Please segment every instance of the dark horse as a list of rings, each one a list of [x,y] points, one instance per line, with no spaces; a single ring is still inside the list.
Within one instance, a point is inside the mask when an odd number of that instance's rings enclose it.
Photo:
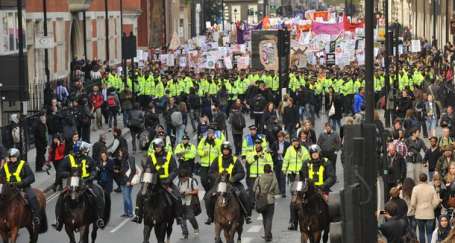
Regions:
[[[74,176],[70,178],[70,186],[65,189],[60,196],[63,204],[62,217],[65,230],[70,240],[70,243],[76,243],[75,237],[75,233],[80,232],[80,243],[88,243],[89,239],[90,225],[92,225],[91,239],[93,243],[95,243],[98,229],[95,222],[97,218],[96,214],[96,210],[91,202],[91,198],[92,196],[87,185],[82,185],[81,182],[80,177]],[[110,217],[110,199],[108,194],[104,194],[105,205],[104,210],[104,220],[107,225]]]
[[[161,186],[159,176],[158,174],[146,172],[142,178],[143,186],[141,191],[144,205],[144,229],[143,231],[144,243],[149,243],[150,235],[153,228],[155,229],[155,233],[158,243],[164,243],[166,235],[167,237],[166,241],[170,243],[170,239],[173,227],[174,220],[176,216],[171,200],[165,189]]]
[[[215,204],[214,218],[215,228],[215,239],[216,243],[222,242],[221,237],[221,231],[223,231],[227,243],[233,243],[235,233],[239,234],[237,240],[240,243],[243,230],[244,218],[240,205],[234,194],[233,187],[229,183],[229,175],[224,172],[220,175],[217,191],[217,198]]]
[[[301,243],[307,243],[308,239],[312,243],[320,243],[322,232],[324,232],[323,239],[324,243],[328,242],[330,223],[328,204],[324,200],[320,193],[308,179],[304,179],[303,181],[296,180],[294,183],[293,188],[296,193],[294,198],[292,199],[296,206],[298,214],[301,236]]]
[[[0,184],[0,235],[5,243],[11,242],[16,243],[18,232],[21,228],[26,228],[30,235],[30,243],[36,243],[38,240],[38,234],[47,232],[47,219],[45,211],[46,205],[46,199],[44,193],[36,189],[34,189],[40,209],[40,217],[41,221],[39,225],[35,226],[32,222],[32,214],[30,209],[27,205],[26,201],[22,195],[20,189],[14,186],[5,184]]]

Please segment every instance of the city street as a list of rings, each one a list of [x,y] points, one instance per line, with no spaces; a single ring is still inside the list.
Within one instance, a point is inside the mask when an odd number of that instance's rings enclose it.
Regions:
[[[123,212],[122,194],[112,193],[112,201],[111,220],[106,228],[99,232],[97,242],[106,243],[143,242],[142,231],[144,226],[130,222],[130,219],[126,219],[119,217]],[[300,242],[300,236],[299,232],[287,231],[289,216],[289,196],[286,198],[281,198],[277,200],[274,218],[273,231],[274,242],[291,243],[295,243]],[[194,235],[190,225],[190,235],[188,240],[183,240],[180,226],[175,224],[170,242],[210,242],[214,240],[214,228],[213,224],[209,226],[204,224],[206,216],[204,208],[202,214],[197,218],[200,228],[200,232],[198,236]],[[249,225],[244,225],[244,232],[241,243],[264,242],[261,238],[262,230],[262,224],[261,217],[255,212],[253,212],[253,223]],[[58,232],[50,227],[48,232],[40,236],[39,242],[53,243],[68,242],[68,238],[65,232]],[[58,194],[50,194],[47,200],[47,211],[49,226],[55,219],[55,215],[54,210]],[[342,187],[343,176],[341,163],[338,159],[337,168],[337,175],[338,183],[334,186],[333,191],[339,191]],[[23,243],[28,242],[28,233],[22,229],[18,242]],[[321,130],[321,125],[323,121],[318,120],[316,124],[316,133],[319,134]],[[139,153],[135,155],[137,165],[143,158],[143,154]],[[135,201],[136,192],[139,186],[136,186],[133,195],[133,201]],[[149,242],[156,242],[154,232]],[[252,124],[251,120],[247,119],[247,124]],[[200,192],[201,199],[204,192]],[[131,138],[129,135],[128,139],[129,143]]]

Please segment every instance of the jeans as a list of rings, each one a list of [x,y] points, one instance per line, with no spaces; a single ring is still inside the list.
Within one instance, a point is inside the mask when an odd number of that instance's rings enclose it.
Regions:
[[[109,110],[109,114],[108,123],[109,128],[112,128],[112,125],[115,129],[117,126],[117,112],[114,108],[110,108]]]
[[[189,119],[193,130],[196,130],[197,129],[197,125],[199,120],[199,111],[197,110],[190,110],[189,115]]]
[[[176,128],[176,139],[175,144],[180,144],[181,141],[185,133],[185,125],[181,125]]]
[[[261,212],[263,219],[263,223],[265,238],[265,240],[269,241],[272,240],[272,227],[274,212],[275,207],[274,204],[270,204],[269,206],[268,204],[263,212]]]
[[[283,161],[277,160],[275,164],[274,165],[275,176],[276,176],[280,192],[282,195],[286,195],[286,177],[282,170],[282,167]]]
[[[416,219],[418,228],[419,230],[419,241],[420,243],[431,242],[431,239],[434,228],[434,219],[432,219],[428,220]],[[428,240],[426,242],[425,238],[426,236]]]
[[[299,118],[300,120],[304,120],[305,111],[305,107],[303,106],[299,106]]]
[[[130,115],[130,110],[126,110],[122,112],[123,117],[123,121],[124,127],[127,127],[128,125],[128,123]]]
[[[121,186],[122,192],[123,201],[124,209],[124,214],[129,216],[133,215],[133,209],[131,193],[132,191],[132,187],[130,186],[123,185]]]
[[[241,154],[242,146],[243,134],[233,134],[234,145],[235,149],[235,153],[236,155],[240,155]]]
[[[182,232],[184,236],[188,236],[189,233],[186,220],[187,221],[188,220],[192,226],[194,230],[198,230],[199,228],[197,220],[196,220],[192,206],[188,206],[186,205],[184,206],[183,207],[183,220],[181,225],[182,229]]]
[[[95,117],[95,126],[97,129],[101,129],[102,127],[102,113],[101,108],[102,107],[98,108],[94,111]]]
[[[339,119],[329,118],[330,123],[335,131],[336,129],[337,131],[337,127],[340,128],[341,128],[341,120]]]

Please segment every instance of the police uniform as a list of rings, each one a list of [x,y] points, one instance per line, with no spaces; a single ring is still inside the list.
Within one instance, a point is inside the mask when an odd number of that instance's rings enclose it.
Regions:
[[[175,153],[179,159],[179,169],[184,169],[188,171],[190,173],[192,173],[194,169],[194,161],[197,153],[195,145],[192,144],[188,142],[189,143],[181,143],[177,145],[175,149]],[[188,137],[184,137],[184,141],[185,139],[189,140],[189,138]]]
[[[29,166],[28,163],[23,160],[19,160],[15,162],[9,161],[5,163],[0,171],[0,177],[8,184],[16,185],[19,189],[25,192],[25,195],[31,209],[34,218],[37,216],[39,220],[39,205],[34,191],[31,186],[35,181],[35,176],[33,172]]]
[[[213,196],[216,192],[216,188],[218,177],[221,173],[226,172],[230,175],[229,177],[233,187],[235,194],[241,205],[243,213],[247,217],[251,217],[251,208],[248,196],[241,181],[245,176],[245,171],[241,163],[236,157],[231,155],[227,156],[223,155],[219,155],[213,162],[210,167],[209,174],[211,176],[212,186],[210,191],[206,195],[204,199],[205,201],[207,213],[209,220],[214,219],[215,197]]]
[[[206,191],[210,190],[209,175],[209,171],[213,161],[216,157],[217,159],[220,154],[220,150],[221,142],[222,141],[215,138],[211,139],[206,137],[199,142],[197,150],[200,157],[200,167],[201,165],[200,171],[201,183]]]
[[[264,174],[264,167],[267,163],[268,164],[273,167],[273,162],[271,154],[266,151],[262,148],[263,149],[259,152],[255,150],[251,152],[246,156],[247,168],[248,170],[246,184],[247,182],[249,197],[250,197],[250,201],[254,202],[254,195],[253,188],[256,180],[259,176]],[[257,143],[256,146],[258,145]]]
[[[251,133],[247,135],[246,135],[242,143],[242,151],[241,155],[245,157],[254,150],[255,142],[255,141],[259,139],[262,140],[261,146],[262,144],[263,149],[267,149],[268,144],[265,136],[261,134],[257,134],[253,135]],[[250,130],[253,129],[257,129],[255,125],[252,125],[248,127]]]
[[[324,193],[329,193],[331,187],[335,184],[336,180],[336,176],[332,164],[327,158],[320,158],[315,160],[314,159],[306,160],[303,165],[300,171],[300,175],[304,178],[308,179],[312,182],[315,187],[319,189]]]
[[[177,167],[174,159],[172,155],[172,152],[164,151],[164,147],[163,150],[159,152],[155,152],[148,157],[145,162],[142,166],[144,171],[150,171],[150,173],[157,174],[159,175],[159,179],[160,185],[166,188],[170,188],[170,191],[166,190],[164,191],[168,193],[172,202],[178,221],[181,217],[182,213],[182,203],[180,194],[178,189],[173,181],[177,176]],[[142,186],[137,195],[136,204],[136,217],[139,217],[138,223],[142,220],[143,214],[143,201]]]
[[[90,203],[96,208],[97,218],[97,222],[99,222],[102,229],[104,226],[104,213],[105,201],[104,192],[102,188],[98,185],[93,182],[97,175],[97,168],[96,164],[92,158],[84,154],[77,154],[71,153],[66,156],[62,162],[60,174],[60,178],[66,178],[74,176],[79,176],[84,183],[87,185],[92,196],[90,199]],[[63,192],[59,197],[56,206],[56,217],[58,223],[57,230],[61,230],[62,225],[63,207]]]

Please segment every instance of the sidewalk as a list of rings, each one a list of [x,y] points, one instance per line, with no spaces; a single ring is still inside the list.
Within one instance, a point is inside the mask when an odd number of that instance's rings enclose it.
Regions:
[[[35,182],[32,186],[41,190],[45,190],[54,183],[55,175],[55,170],[52,168],[49,172],[49,176],[46,172],[40,173],[35,173]],[[107,146],[113,141],[113,137],[112,132],[109,132],[110,129],[103,123],[103,129],[98,130],[91,130],[90,139],[92,144],[99,140],[99,136],[102,134],[107,134]],[[33,171],[35,170],[36,149],[34,148],[27,151],[28,162]],[[118,127],[122,129],[122,136],[126,136],[130,133],[128,128],[124,128],[120,115],[118,118],[119,120]],[[48,154],[46,150],[46,154],[45,156],[47,160]]]

